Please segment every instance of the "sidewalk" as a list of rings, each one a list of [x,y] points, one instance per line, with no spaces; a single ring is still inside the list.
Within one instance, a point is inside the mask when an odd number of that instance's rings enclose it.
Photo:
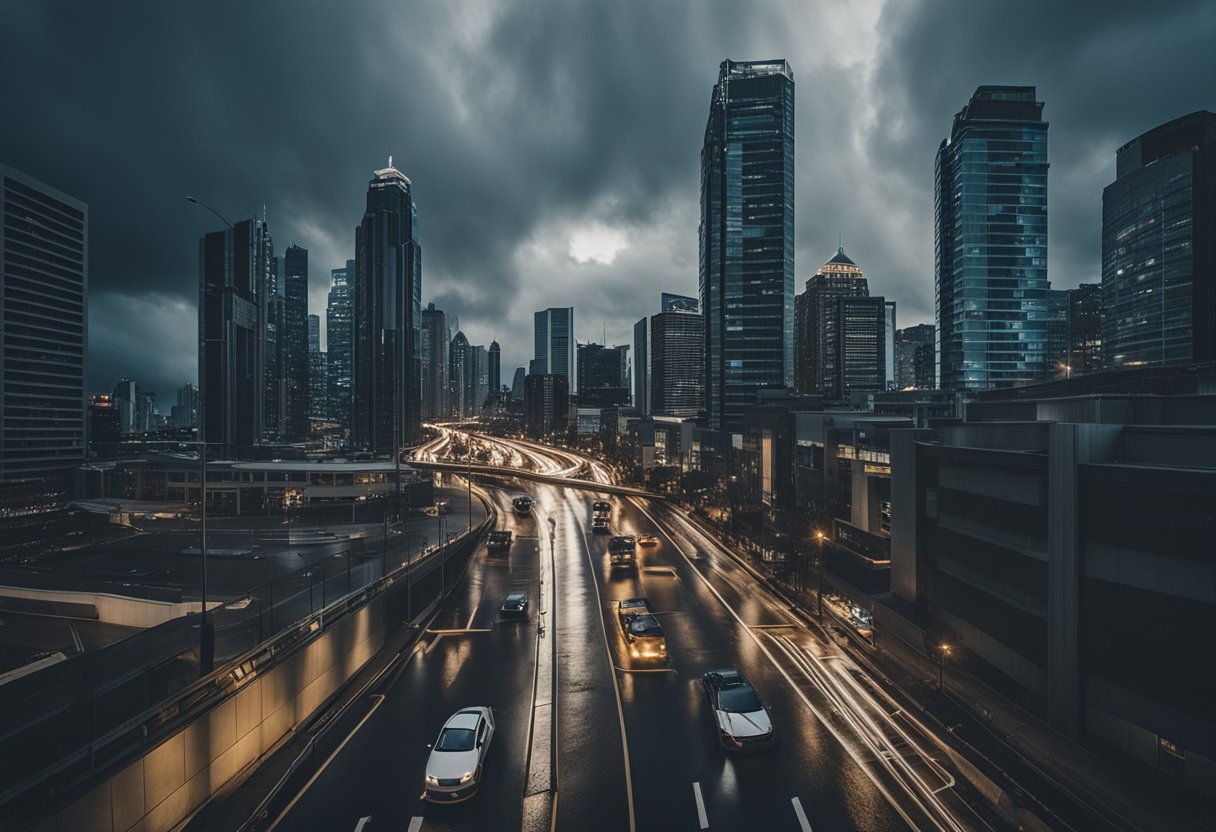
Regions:
[[[1170,798],[1150,791],[1128,774],[1060,734],[954,663],[946,668],[943,692],[937,689],[938,663],[888,629],[878,632],[875,646],[864,640],[824,598],[825,621],[817,623],[813,613],[817,601],[814,589],[801,592],[777,579],[762,561],[724,540],[714,528],[698,516],[688,513],[688,517],[732,555],[766,578],[767,584],[796,605],[806,622],[819,625],[858,662],[895,686],[903,699],[942,729],[940,737],[1001,790],[1018,810],[1032,813],[1053,829],[1199,830],[1216,828],[1211,812],[1181,810]],[[825,573],[824,583],[831,586],[830,573]]]

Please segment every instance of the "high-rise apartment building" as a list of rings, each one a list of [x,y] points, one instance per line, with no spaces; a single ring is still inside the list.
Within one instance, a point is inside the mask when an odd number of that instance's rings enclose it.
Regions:
[[[71,473],[85,458],[86,442],[84,381],[87,355],[88,233],[88,205],[8,166],[0,166],[0,370],[0,481],[45,477],[66,485]]]
[[[1100,283],[1080,284],[1076,289],[1069,290],[1069,346],[1067,362],[1069,375],[1078,375],[1097,371],[1103,367],[1102,334],[1102,287]]]
[[[574,313],[573,307],[545,309],[534,314],[534,346],[533,373],[562,375],[567,379],[570,393],[576,391],[578,387],[573,319]]]
[[[1048,123],[1042,119],[1043,105],[1032,86],[980,86],[954,119],[951,135],[940,144],[935,161],[935,283],[940,387],[953,390],[980,390],[1025,384],[1042,376],[1047,367],[1047,239]]]
[[[1116,152],[1116,180],[1103,190],[1102,279],[1102,349],[1106,366],[1119,367],[1216,360],[1216,215],[1216,112],[1200,111],[1167,122],[1130,141]]]
[[[273,283],[273,243],[265,221],[251,219],[240,221],[229,229],[205,234],[200,241],[199,350],[200,418],[209,453],[237,459],[262,439],[265,396],[263,354],[265,340],[263,300]]]
[[[419,436],[421,411],[421,248],[417,234],[417,212],[410,180],[390,163],[387,167],[376,171],[369,183],[365,212],[356,233],[356,274],[355,287],[353,395],[354,415],[351,438],[355,447],[379,453],[395,453],[398,447],[415,442]]]
[[[800,392],[834,397],[838,395],[839,367],[837,320],[838,322],[838,303],[842,298],[869,297],[868,284],[859,266],[839,247],[837,253],[819,268],[817,273],[807,280],[804,292],[798,296],[796,306],[796,362],[797,370],[796,389]]]
[[[649,414],[676,417],[696,417],[704,408],[704,319],[702,315],[690,312],[664,311],[649,318],[650,371]]]
[[[498,393],[501,388],[501,348],[497,341],[492,341],[488,349],[488,371],[489,375],[488,384],[488,389],[490,393]]]
[[[935,327],[931,324],[921,324],[898,330],[895,339],[896,363],[896,389],[933,389],[935,385],[936,362],[935,357]]]
[[[348,260],[345,267],[331,270],[331,287],[328,295],[326,328],[327,340],[327,372],[329,417],[348,429],[352,420],[353,320],[353,293],[355,270],[355,261]]]
[[[294,244],[287,248],[282,259],[284,308],[283,327],[281,334],[281,355],[285,405],[283,438],[289,442],[300,442],[307,439],[310,407],[310,375],[308,313],[308,250]]]
[[[434,303],[429,303],[421,314],[421,342],[422,410],[423,418],[429,420],[447,419],[450,414],[449,365],[449,348],[451,339],[447,316],[443,310],[436,309]]]
[[[757,390],[767,387],[793,386],[794,296],[794,78],[788,62],[782,60],[743,62],[723,61],[712,95],[701,155],[701,194],[699,240],[699,290],[701,310],[705,317],[706,404],[711,428],[741,432],[743,408],[755,400]]]

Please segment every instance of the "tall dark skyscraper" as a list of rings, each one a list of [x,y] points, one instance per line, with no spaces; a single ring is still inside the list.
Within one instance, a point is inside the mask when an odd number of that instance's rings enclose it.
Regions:
[[[644,317],[634,324],[633,345],[634,349],[633,392],[633,405],[641,415],[651,415],[650,398],[650,348],[649,344],[650,334],[650,326],[648,317]],[[702,340],[704,340],[704,332],[701,333]],[[704,383],[703,378],[700,383],[702,387]]]
[[[1069,293],[1064,290],[1048,289],[1045,298],[1047,333],[1047,362],[1042,375],[1046,378],[1068,375],[1069,331]]]
[[[264,326],[262,301],[272,283],[273,245],[266,223],[252,218],[239,222],[230,229],[208,233],[200,241],[199,364],[201,422],[209,453],[237,459],[261,439],[264,396],[263,369]]]
[[[656,415],[676,417],[695,417],[704,407],[704,318],[698,313],[677,311],[664,311],[651,317],[649,338],[650,356],[649,392],[650,412]]]
[[[390,164],[386,168],[376,171],[369,184],[365,214],[356,232],[355,333],[353,384],[354,414],[352,437],[354,446],[381,454],[397,452],[393,449],[416,441],[419,435],[421,410],[421,249],[417,232],[417,213],[410,180]]]
[[[1080,284],[1076,289],[1069,290],[1069,340],[1068,371],[1070,375],[1078,375],[1097,371],[1103,367],[1102,333],[1102,288],[1100,283]]]
[[[522,401],[524,394],[526,374],[526,370],[522,367],[517,367],[514,372],[511,389],[512,398]]]
[[[475,360],[472,355],[472,348],[463,332],[457,332],[450,343],[448,354],[449,363],[448,378],[449,386],[450,416],[454,418],[465,418],[474,415],[472,399],[473,395],[473,377],[475,373]]]
[[[501,387],[501,348],[497,341],[492,341],[488,349],[488,389],[490,393],[496,393],[500,391]]]
[[[115,455],[120,445],[121,437],[119,411],[111,396],[106,394],[94,394],[90,399],[88,410],[88,454],[90,458],[104,458]]]
[[[85,401],[84,388],[88,339],[88,205],[10,167],[0,166],[0,350],[0,481],[47,477],[65,489],[74,468],[84,461],[86,449]]]
[[[794,77],[787,61],[737,62],[723,61],[712,96],[701,155],[701,215],[699,233],[699,289],[701,310],[705,317],[706,404],[711,428],[741,431],[743,409],[763,387],[788,387],[793,385],[794,283]]]
[[[193,384],[188,382],[176,391],[176,403],[171,409],[171,421],[173,426],[179,428],[190,428],[197,427],[198,421],[198,409],[199,395],[198,390]]]
[[[578,390],[573,317],[574,313],[573,307],[545,309],[534,314],[534,344],[535,350],[531,373],[549,373],[564,376],[567,380],[570,393]]]
[[[880,296],[841,297],[835,304],[836,320],[834,329],[837,340],[835,378],[831,395],[840,400],[847,400],[852,391],[886,390],[886,300]]]
[[[628,345],[610,347],[598,344],[577,344],[577,375],[579,379],[578,404],[584,407],[609,407],[627,404],[630,400],[628,354]]]
[[[838,395],[839,368],[838,303],[842,298],[869,297],[868,284],[859,266],[846,255],[841,246],[835,255],[821,267],[817,273],[807,280],[805,291],[798,296],[796,306],[796,354],[797,378],[796,389],[800,392],[817,394],[833,397]]]
[[[896,365],[896,385],[898,389],[933,389],[935,385],[936,364],[935,353],[935,327],[931,324],[921,324],[898,330],[895,337]]]
[[[1034,86],[980,86],[954,119],[951,135],[940,144],[935,163],[935,274],[939,383],[943,389],[985,390],[1028,383],[1043,375],[1047,367],[1046,293],[1048,288],[1047,263],[1048,123],[1042,119],[1043,102],[1037,101]]]
[[[526,434],[535,439],[542,439],[552,435],[564,433],[568,429],[570,392],[567,379],[565,375],[529,373],[525,380],[524,409],[524,419]]]
[[[274,443],[281,442],[285,434],[286,386],[283,369],[284,330],[285,324],[285,299],[282,293],[284,282],[284,265],[282,257],[272,255],[267,281],[259,298],[259,303],[262,326],[262,383],[263,395],[261,419],[261,434],[263,441]]]
[[[309,417],[315,419],[329,419],[328,371],[328,361],[326,353],[320,349],[320,316],[310,313],[307,317],[308,323],[309,406]]]
[[[308,328],[308,250],[293,244],[286,249],[283,258],[283,280],[284,309],[280,351],[282,372],[284,383],[284,399],[283,438],[290,442],[300,442],[308,439],[308,421],[310,406],[310,382]]]
[[[349,260],[344,268],[331,270],[331,286],[328,297],[327,310],[327,347],[329,416],[344,427],[349,428],[352,421],[353,320],[353,293],[355,269],[355,261]]]
[[[1216,117],[1216,113],[1201,110],[1160,125],[1120,147],[1116,157],[1116,180],[1103,190],[1102,281],[1102,349],[1106,366],[1118,367],[1216,360]]]
[[[443,310],[436,309],[434,303],[430,303],[421,313],[421,344],[422,410],[423,418],[428,420],[445,419],[450,415],[449,362],[450,337],[447,316]]]
[[[118,407],[120,416],[120,430],[125,433],[135,431],[135,418],[138,392],[136,382],[127,378],[122,378],[115,385],[112,392],[114,403]]]

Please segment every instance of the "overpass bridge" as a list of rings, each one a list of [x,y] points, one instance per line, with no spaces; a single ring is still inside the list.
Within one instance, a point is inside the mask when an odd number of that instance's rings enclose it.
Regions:
[[[459,462],[410,460],[407,464],[413,468],[500,478],[509,477],[582,490],[659,500],[669,500],[668,495],[648,491],[644,489],[576,478],[563,475],[546,474],[518,468]]]

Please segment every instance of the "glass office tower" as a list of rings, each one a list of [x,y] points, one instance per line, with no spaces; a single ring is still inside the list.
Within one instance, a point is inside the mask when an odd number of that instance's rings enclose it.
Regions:
[[[1047,124],[1042,118],[1043,102],[1037,101],[1035,87],[981,86],[955,117],[951,134],[939,147],[935,167],[935,275],[940,388],[978,390],[1014,386],[1041,378],[1047,367]]]
[[[356,448],[384,455],[417,440],[420,430],[421,392],[421,249],[417,233],[417,213],[410,180],[392,165],[390,160],[389,167],[376,171],[368,186],[365,215],[356,231],[356,267],[354,301],[353,419],[352,440]]]
[[[1103,190],[1102,285],[1102,348],[1106,365],[1116,367],[1216,360],[1216,207],[1216,113],[1199,111],[1163,124],[1130,141],[1116,152],[1116,180]]]
[[[794,78],[787,61],[736,62],[724,60],[712,96],[701,156],[701,216],[699,232],[699,288],[701,309],[705,319],[705,400],[711,428],[741,432],[743,407],[754,402],[759,388],[793,386],[794,272]]]

